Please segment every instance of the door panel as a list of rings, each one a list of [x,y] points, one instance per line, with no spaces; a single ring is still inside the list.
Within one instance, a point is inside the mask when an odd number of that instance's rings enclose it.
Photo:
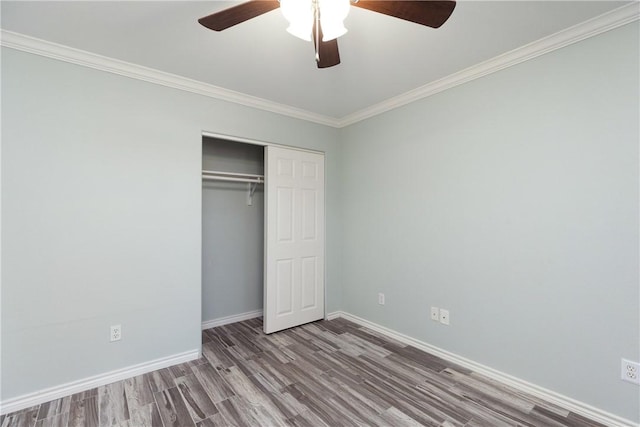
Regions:
[[[277,147],[267,146],[265,164],[266,199],[265,242],[264,331],[270,333],[324,318],[324,155]]]
[[[302,240],[315,240],[317,237],[317,219],[316,215],[317,207],[317,191],[305,189],[302,192]]]
[[[317,257],[306,257],[302,259],[302,281],[301,310],[307,310],[315,308],[317,304],[317,281],[318,277],[317,272]]]
[[[292,259],[283,259],[277,261],[276,285],[277,299],[277,305],[276,312],[279,316],[292,313],[293,309],[293,288],[294,264]]]
[[[293,227],[294,223],[293,219],[294,211],[294,189],[289,187],[281,187],[277,189],[276,201],[277,205],[277,239],[279,242],[292,241],[294,232]]]

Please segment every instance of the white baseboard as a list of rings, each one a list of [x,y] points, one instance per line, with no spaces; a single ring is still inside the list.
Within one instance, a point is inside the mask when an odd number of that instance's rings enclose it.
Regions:
[[[238,322],[255,318],[263,315],[263,310],[254,310],[256,311],[247,312],[238,314],[215,319],[204,321],[202,323],[202,330],[207,329],[228,324]]]
[[[0,414],[5,414],[24,409],[66,396],[129,378],[160,369],[200,358],[200,350],[192,350],[185,352],[161,358],[105,373],[34,392],[13,398],[0,402]]]
[[[344,317],[343,314],[347,314],[340,311],[335,311],[337,312],[332,312],[327,314],[326,316],[326,320],[332,320],[340,317]]]
[[[460,356],[346,312],[336,311],[326,315],[327,320],[332,320],[340,317],[388,336],[400,342],[408,344],[507,385],[560,406],[578,414],[612,427],[640,427],[639,424],[544,388],[483,365]],[[0,414],[5,414],[20,410],[66,396],[132,377],[196,359],[200,357],[199,349],[190,351],[154,360],[60,385],[0,402]],[[262,310],[258,310],[211,320],[201,323],[204,329],[262,316]]]
[[[407,344],[471,370],[475,372],[514,388],[537,397],[573,412],[612,427],[640,427],[639,424],[599,409],[587,404],[504,373],[429,344],[346,312],[338,311],[327,314],[327,319],[331,320],[340,317],[390,337],[400,342]]]

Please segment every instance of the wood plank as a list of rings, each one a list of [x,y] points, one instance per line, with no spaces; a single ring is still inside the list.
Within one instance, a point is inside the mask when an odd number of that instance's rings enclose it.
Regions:
[[[125,395],[126,395],[128,405],[130,409],[135,408],[142,407],[155,402],[153,394],[149,383],[145,375],[141,375],[124,380]]]
[[[81,400],[72,400],[69,414],[68,427],[95,427],[99,425],[98,410],[98,394]],[[97,387],[96,389],[95,388],[97,394]]]
[[[98,392],[99,422],[99,427],[107,427],[127,421],[130,415],[124,389],[124,382],[118,382],[99,387]]]
[[[213,367],[220,369],[227,368],[234,365],[233,363],[225,353],[223,350],[226,348],[214,342],[204,343],[202,348],[203,356]]]
[[[182,427],[193,426],[195,425],[177,387],[173,387],[165,390],[153,393],[164,427]]]
[[[3,422],[2,427],[34,427],[37,421],[39,409],[39,406],[35,406],[21,411],[18,411],[14,413],[6,414],[5,418]]]
[[[283,398],[278,390],[269,389],[267,385],[268,384],[261,375],[256,375],[248,378],[261,393],[268,400],[268,404],[273,410],[281,415],[280,419],[293,417],[298,414],[296,408]]]
[[[185,362],[187,363],[183,363],[176,365],[172,366],[168,368],[172,374],[174,378],[177,378],[188,375],[193,374],[192,367],[193,365],[189,362]]]
[[[98,395],[98,387],[91,389],[73,394],[71,397],[71,401],[77,401],[84,400],[91,397],[97,397]]]
[[[290,425],[296,427],[331,427],[324,422],[311,411],[307,410],[300,414],[287,420]]]
[[[245,410],[244,405],[240,403],[240,399],[234,396],[223,401],[216,405],[226,421],[227,421],[229,426],[237,427],[257,425],[256,421],[251,415],[249,410]]]
[[[41,420],[46,418],[50,418],[63,413],[69,412],[70,408],[71,400],[71,396],[61,398],[41,404],[39,410],[38,415],[38,419]]]
[[[391,407],[383,413],[381,415],[386,422],[391,426],[421,427],[422,425],[396,408],[395,407]]]
[[[67,427],[69,418],[69,412],[63,412],[65,413],[60,413],[44,419],[40,419],[36,422],[35,427]],[[70,395],[69,398],[70,400]]]
[[[208,364],[204,364],[193,368],[194,374],[205,390],[210,399],[215,403],[217,403],[236,395],[233,390],[220,375],[218,371]]]
[[[216,414],[206,419],[196,423],[196,427],[228,427],[229,424],[221,413],[216,413]]]
[[[254,409],[252,415],[262,426],[264,422],[271,424],[285,425],[285,420],[286,416],[281,413],[277,406],[273,405],[269,399],[261,391],[245,374],[236,367],[232,367],[223,371],[222,374],[226,381],[234,391],[236,395],[242,397],[237,402],[246,403]]]
[[[170,370],[165,368],[144,375],[148,383],[151,390],[154,394],[157,392],[162,391],[175,386],[174,381],[174,377]]]
[[[287,385],[291,385],[291,381],[281,374],[275,367],[283,365],[278,361],[269,355],[269,352],[265,352],[252,358],[258,368],[254,375],[255,376],[259,375],[266,380],[274,391],[278,391]]]
[[[218,413],[218,410],[199,381],[197,379],[194,374],[176,378],[175,382],[190,413],[193,420],[196,422],[202,421]]]
[[[144,405],[135,407],[130,409],[131,413],[130,422],[131,427],[153,427],[164,426],[157,406],[154,400],[154,402]]]

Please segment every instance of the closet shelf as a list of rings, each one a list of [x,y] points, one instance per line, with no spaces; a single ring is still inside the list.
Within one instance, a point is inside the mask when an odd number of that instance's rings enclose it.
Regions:
[[[209,180],[228,181],[237,182],[244,182],[249,183],[247,197],[247,205],[252,207],[252,200],[258,184],[264,184],[264,175],[250,174],[235,173],[216,171],[202,170],[202,180]]]

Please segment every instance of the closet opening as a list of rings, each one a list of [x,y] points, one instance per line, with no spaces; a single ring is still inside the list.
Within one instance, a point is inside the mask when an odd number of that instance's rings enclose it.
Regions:
[[[205,329],[263,316],[263,331],[267,334],[325,318],[325,285],[324,281],[325,237],[324,153],[314,151],[205,134],[202,141],[202,324]]]
[[[208,328],[261,316],[263,309],[264,224],[264,180],[257,177],[264,177],[264,146],[256,145],[204,136],[202,140],[202,311],[203,327]]]

